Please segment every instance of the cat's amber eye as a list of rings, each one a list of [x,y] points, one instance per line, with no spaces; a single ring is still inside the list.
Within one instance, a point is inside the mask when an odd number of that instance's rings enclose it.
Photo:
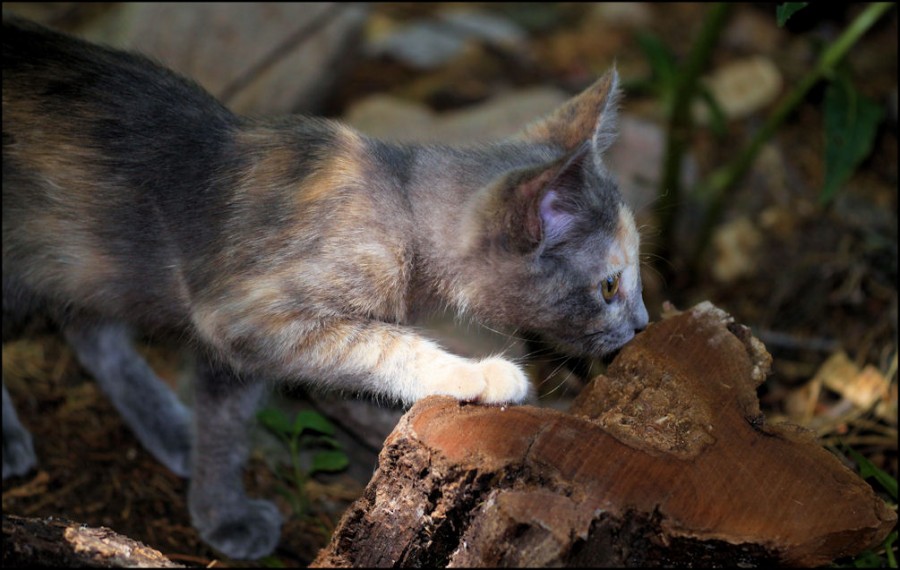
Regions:
[[[615,274],[601,281],[600,285],[600,289],[602,296],[605,301],[610,302],[617,294],[619,287],[620,274]]]

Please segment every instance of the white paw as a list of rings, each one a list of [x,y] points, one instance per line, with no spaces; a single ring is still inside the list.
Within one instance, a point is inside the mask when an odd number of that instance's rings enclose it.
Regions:
[[[528,378],[516,365],[501,358],[494,357],[483,360],[479,364],[485,379],[485,387],[478,400],[483,403],[490,404],[513,403],[522,403],[528,396],[532,387]]]
[[[448,395],[463,401],[472,401],[487,404],[521,403],[529,396],[531,385],[526,375],[515,365],[501,358],[494,357],[478,362],[466,362],[461,365],[457,365],[446,371],[427,391],[425,395],[436,394]]]

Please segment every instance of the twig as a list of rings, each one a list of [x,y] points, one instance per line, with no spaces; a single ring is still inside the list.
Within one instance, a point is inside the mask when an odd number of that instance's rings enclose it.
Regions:
[[[783,332],[765,329],[759,329],[754,331],[755,335],[768,347],[776,347],[784,349],[791,349],[795,350],[800,349],[821,352],[833,352],[839,348],[840,344],[837,340],[817,337],[804,338]]]

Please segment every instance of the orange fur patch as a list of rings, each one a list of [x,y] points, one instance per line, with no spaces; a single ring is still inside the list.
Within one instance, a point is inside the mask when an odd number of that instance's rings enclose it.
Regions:
[[[611,73],[607,73],[586,89],[547,117],[531,125],[524,130],[523,137],[530,140],[552,142],[558,144],[567,150],[573,149],[585,141],[590,139],[599,121],[599,113],[610,94],[613,76]]]
[[[338,132],[338,142],[335,146],[335,152],[321,161],[310,176],[306,178],[302,191],[298,193],[298,199],[303,203],[318,202],[338,193],[343,189],[361,184],[363,180],[363,169],[365,158],[365,152],[364,143],[360,136],[349,128],[341,127]]]
[[[638,254],[639,248],[639,235],[637,231],[632,213],[626,206],[622,205],[619,210],[619,220],[616,235],[616,240],[620,247],[620,251],[626,256],[626,260],[622,260],[622,265],[629,265],[635,262],[634,257]]]

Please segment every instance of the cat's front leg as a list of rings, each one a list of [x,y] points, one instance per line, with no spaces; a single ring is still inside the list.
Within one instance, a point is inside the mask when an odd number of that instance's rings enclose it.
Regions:
[[[193,525],[199,532],[204,541],[231,558],[245,560],[258,559],[271,553],[279,542],[282,517],[276,506],[271,502],[247,497],[242,480],[244,465],[249,453],[248,430],[265,385],[247,378],[239,377],[228,367],[202,358],[198,364],[194,403],[195,427],[193,462],[189,493],[189,508]]]
[[[531,385],[526,375],[514,364],[502,358],[494,357],[476,361],[450,354],[431,341],[404,327],[378,321],[331,321],[307,332],[299,344],[296,362],[303,367],[301,375],[322,380],[335,387],[386,395],[409,404],[429,395],[448,395],[461,400],[488,404],[521,403],[530,396]]]

